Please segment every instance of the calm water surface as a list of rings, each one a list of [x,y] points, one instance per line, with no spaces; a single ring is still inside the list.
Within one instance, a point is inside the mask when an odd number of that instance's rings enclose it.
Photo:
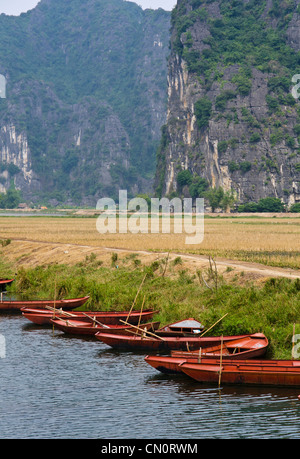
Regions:
[[[164,376],[145,363],[143,354],[115,351],[100,342],[89,339],[71,338],[59,331],[34,325],[19,314],[0,315],[0,334],[5,337],[5,351],[0,359],[1,376],[0,393],[0,439],[45,439],[52,438],[76,439],[197,439],[264,438],[269,439],[286,438],[295,439],[300,437],[300,389],[276,389],[241,387],[224,387],[219,390],[212,386],[200,385],[184,376],[176,377]]]

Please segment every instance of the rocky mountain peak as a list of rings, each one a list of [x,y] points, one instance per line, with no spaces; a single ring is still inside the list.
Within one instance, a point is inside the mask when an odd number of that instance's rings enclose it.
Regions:
[[[179,0],[172,14],[171,47],[168,75],[168,100],[167,121],[163,131],[163,137],[158,154],[158,165],[156,177],[156,189],[158,194],[172,196],[185,196],[201,197],[208,188],[219,188],[235,194],[238,203],[255,202],[264,197],[275,197],[290,205],[300,200],[300,104],[292,95],[292,76],[299,73],[300,57],[300,44],[299,40],[300,14],[299,0],[243,0]]]

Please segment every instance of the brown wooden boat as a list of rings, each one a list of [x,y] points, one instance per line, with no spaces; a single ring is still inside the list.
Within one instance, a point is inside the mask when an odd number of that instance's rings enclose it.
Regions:
[[[217,345],[221,343],[221,339],[225,342],[236,338],[240,338],[249,335],[229,336],[225,336],[222,338],[220,336],[215,336],[195,337],[191,336],[187,337],[178,336],[174,337],[166,336],[150,336],[145,333],[145,336],[129,336],[118,334],[101,333],[99,332],[94,336],[104,343],[114,348],[128,350],[140,350],[164,352],[174,350],[198,350],[196,349]]]
[[[121,320],[127,320],[129,312],[127,311],[72,311],[72,313],[68,313],[68,317],[73,320],[89,321],[94,318],[103,324],[109,324],[122,325]],[[40,309],[40,310],[28,308],[22,308],[21,311],[24,317],[25,317],[32,322],[39,325],[49,325],[52,318],[66,318],[66,311],[60,309],[56,309],[54,314],[53,310],[46,309]],[[130,312],[129,319],[130,324],[136,324],[146,322],[152,319],[154,314],[158,312],[152,309],[146,309],[141,312],[136,310]]]
[[[199,363],[185,362],[180,365],[181,371],[196,381],[203,383],[217,383],[239,385],[243,384],[250,385],[264,385],[268,386],[300,387],[300,361],[294,360],[244,360],[240,361],[228,360],[220,363],[218,360],[204,359]]]
[[[235,339],[201,350],[203,357],[209,358],[218,357],[222,354],[222,358],[238,359],[258,358],[265,354],[269,343],[267,337],[261,333],[256,333],[254,334]],[[182,352],[180,351],[172,351],[170,356],[191,357],[198,357],[199,351]]]
[[[180,365],[186,362],[198,363],[197,357],[193,357],[187,358],[189,357],[180,356],[179,352],[179,357],[175,356],[153,355],[147,355],[144,360],[151,366],[162,373],[167,374],[178,374],[182,373]]]
[[[254,334],[225,342],[213,347],[209,347],[195,351],[186,352],[182,351],[171,351],[171,356],[161,356],[157,355],[145,357],[145,361],[157,370],[167,374],[181,373],[181,365],[186,362],[190,362],[194,363],[201,362],[203,358],[212,360],[213,359],[220,358],[222,349],[222,359],[229,360],[242,360],[260,357],[266,353],[268,342],[267,338],[261,333]]]
[[[94,335],[98,332],[104,333],[127,334],[133,334],[137,333],[136,327],[135,329],[134,326],[126,325],[106,325],[98,323],[98,321],[85,321],[68,319],[64,318],[58,319],[51,319],[50,322],[58,329],[68,334],[77,335]],[[159,326],[160,322],[151,322],[140,324],[145,330],[154,332]]]
[[[61,308],[69,310],[74,309],[81,306],[85,304],[89,298],[89,296],[84,296],[86,297],[72,299],[52,300],[45,300],[17,301],[11,300],[13,301],[6,300],[0,301],[0,311],[7,311],[20,310],[25,307],[33,309],[45,309],[47,306]]]

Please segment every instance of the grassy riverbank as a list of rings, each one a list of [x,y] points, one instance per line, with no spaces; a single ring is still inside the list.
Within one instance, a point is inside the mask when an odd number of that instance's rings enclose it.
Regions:
[[[14,266],[2,258],[0,265],[0,277],[16,274],[16,279],[11,288],[11,293],[21,293],[28,298],[48,298],[77,297],[89,294],[90,298],[87,308],[98,310],[128,310],[131,306],[146,274],[147,274],[136,302],[135,308],[140,309],[145,298],[144,308],[151,307],[159,311],[155,318],[163,324],[190,317],[200,320],[207,329],[227,313],[227,316],[216,325],[210,333],[215,335],[220,334],[228,335],[259,332],[264,332],[270,341],[269,358],[291,358],[293,326],[296,322],[296,333],[300,333],[300,281],[280,278],[267,280],[259,284],[241,284],[234,281],[229,281],[212,269],[193,274],[184,269],[177,270],[171,277],[168,272],[176,265],[180,267],[180,259],[172,261],[172,265],[165,270],[164,260],[154,262],[146,266],[133,257],[130,267],[120,263],[116,254],[111,254],[111,267],[104,267],[93,253],[83,261],[72,266],[60,264],[40,266],[29,268],[20,267],[14,273]]]

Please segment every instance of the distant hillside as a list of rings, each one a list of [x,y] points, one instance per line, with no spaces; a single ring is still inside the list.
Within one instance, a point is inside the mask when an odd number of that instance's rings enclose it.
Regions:
[[[116,197],[119,188],[126,188],[133,194],[150,190],[155,170],[155,153],[166,116],[167,58],[169,51],[169,35],[170,13],[162,10],[143,10],[134,3],[117,0],[42,0],[35,9],[18,17],[0,15],[0,74],[5,76],[7,83],[7,98],[0,100],[0,192],[8,189],[14,184],[27,200],[74,204],[87,204],[94,205],[100,196]]]

